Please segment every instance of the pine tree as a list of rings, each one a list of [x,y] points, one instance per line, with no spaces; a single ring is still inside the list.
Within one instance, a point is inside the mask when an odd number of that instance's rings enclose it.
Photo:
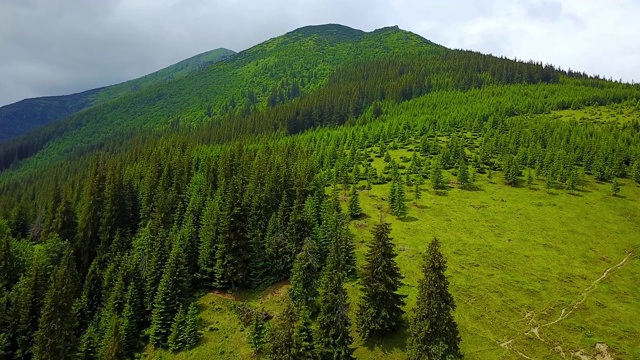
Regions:
[[[466,188],[469,184],[469,174],[468,167],[467,163],[461,160],[458,162],[457,169],[458,183],[460,188]]]
[[[144,291],[144,285],[137,267],[133,269],[131,282],[128,287],[125,304],[122,316],[123,318],[122,328],[123,338],[123,348],[124,356],[128,358],[132,357],[138,348],[140,340],[140,333],[143,327],[145,318]]]
[[[291,302],[287,302],[284,309],[281,314],[272,321],[267,338],[268,346],[268,353],[271,358],[278,359],[294,359],[294,346],[296,324],[298,318],[292,303]]]
[[[351,218],[352,219],[358,218],[362,213],[362,209],[360,205],[359,197],[357,189],[355,185],[352,188],[351,195],[348,206],[350,219]]]
[[[108,318],[107,323],[107,327],[101,348],[101,359],[110,360],[123,360],[127,358],[124,351],[124,342],[122,330],[122,323],[120,318],[113,312]]]
[[[529,168],[527,171],[526,181],[529,188],[533,185],[534,179],[534,177],[531,169]]]
[[[640,184],[640,159],[636,159],[633,163],[631,167],[630,174],[632,180],[638,184]]]
[[[509,157],[506,164],[504,176],[505,178],[505,183],[509,185],[514,186],[517,184],[518,176],[520,173],[517,162],[514,157]]]
[[[457,326],[454,320],[452,313],[455,308],[455,302],[448,289],[449,283],[445,273],[447,267],[446,262],[439,249],[440,245],[436,238],[431,243],[425,256],[422,272],[424,277],[419,281],[417,304],[413,311],[414,315],[409,330],[409,337],[407,346],[408,358],[413,359],[461,359],[462,355],[459,348],[460,339]]]
[[[442,165],[440,157],[433,159],[430,174],[430,178],[434,190],[438,190],[444,188],[444,179],[442,171]]]
[[[44,359],[61,360],[74,358],[77,350],[76,323],[71,304],[73,304],[79,288],[78,279],[71,251],[67,251],[59,265],[52,274],[50,287],[46,295],[38,330],[35,335],[33,353],[35,359]]]
[[[620,185],[617,179],[615,177],[612,182],[612,194],[615,198],[620,192]]]
[[[393,242],[389,236],[391,229],[388,223],[379,223],[374,229],[373,233],[374,237],[365,256],[366,263],[362,270],[362,281],[363,287],[359,307],[356,313],[356,324],[359,332],[364,339],[389,333],[397,329],[402,323],[404,300],[405,296],[397,293],[401,283],[402,276],[395,260],[396,254],[393,248]]]
[[[201,220],[200,232],[199,236],[200,244],[198,263],[200,271],[200,276],[206,285],[210,285],[215,281],[216,275],[216,258],[218,234],[218,222],[220,198],[221,194],[217,194],[214,201],[211,199],[207,201]]]
[[[199,315],[198,308],[196,303],[191,303],[188,309],[186,316],[186,323],[184,331],[184,338],[185,348],[188,349],[194,348],[198,343],[200,339],[201,335],[199,325]]]
[[[493,172],[490,166],[488,169],[487,167],[487,178],[490,183],[492,182],[493,176]]]
[[[151,325],[150,340],[155,346],[161,347],[166,345],[174,318],[187,296],[187,289],[189,278],[184,260],[184,253],[181,247],[175,246],[167,263],[162,276],[157,292],[153,306]]]
[[[394,201],[395,201],[392,205],[392,214],[398,217],[403,217],[407,215],[408,210],[405,202],[406,200],[404,185],[401,180],[398,179],[395,188],[395,192]]]
[[[295,359],[302,360],[309,360],[316,359],[316,353],[313,336],[312,328],[312,324],[309,312],[306,308],[298,309],[298,316],[299,320],[296,324],[294,334],[294,348],[293,355]]]
[[[417,205],[419,200],[422,198],[422,194],[421,181],[415,181],[414,188],[414,204]]]
[[[554,182],[552,176],[548,175],[547,175],[545,179],[545,186],[547,190],[548,194],[554,186]]]
[[[266,328],[265,320],[262,317],[261,311],[254,309],[253,311],[251,325],[250,323],[249,336],[250,344],[256,354],[261,354],[265,344]]]
[[[185,341],[184,333],[186,325],[186,314],[183,307],[181,305],[180,308],[173,320],[171,327],[171,332],[168,338],[168,347],[170,351],[176,352],[180,351],[186,346]]]
[[[318,327],[317,325],[316,347],[318,351],[320,359],[353,359],[352,339],[350,333],[351,322],[348,316],[348,309],[347,294],[343,286],[344,276],[340,262],[340,247],[334,242],[325,268],[320,282],[318,303],[319,307],[319,314],[317,318]]]
[[[568,173],[566,183],[566,188],[571,195],[575,190],[576,190],[578,182],[578,175],[575,169],[571,169]]]
[[[296,257],[292,271],[291,282],[291,286],[289,290],[289,296],[298,309],[305,308],[315,311],[316,307],[316,301],[318,294],[317,284],[320,274],[320,263],[318,256],[317,247],[314,240],[308,239],[303,246],[302,250]]]

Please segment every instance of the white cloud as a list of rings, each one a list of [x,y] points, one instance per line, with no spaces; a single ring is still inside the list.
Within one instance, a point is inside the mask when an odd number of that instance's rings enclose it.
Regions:
[[[0,105],[35,96],[65,94],[120,82],[154,71],[201,52],[220,47],[241,50],[307,24],[339,23],[368,31],[385,26],[397,25],[450,48],[461,48],[525,59],[532,59],[625,81],[640,80],[640,42],[635,38],[640,31],[640,2],[629,0],[536,0],[520,1],[498,0],[477,1],[473,0],[444,1],[395,0],[387,1],[331,0],[327,1],[287,0],[272,2],[253,0],[108,0],[95,1],[74,0],[2,0],[0,4],[0,79]]]

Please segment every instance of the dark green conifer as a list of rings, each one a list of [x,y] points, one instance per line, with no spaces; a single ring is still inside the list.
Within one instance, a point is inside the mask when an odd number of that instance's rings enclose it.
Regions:
[[[458,184],[460,188],[466,188],[469,184],[469,174],[468,167],[467,163],[462,160],[459,160],[457,166],[457,176]]]
[[[374,237],[365,256],[365,264],[362,270],[362,294],[356,316],[356,324],[359,332],[364,339],[389,333],[397,329],[402,323],[404,301],[405,295],[398,294],[398,290],[401,285],[402,276],[395,260],[396,254],[393,248],[393,242],[389,236],[391,229],[388,223],[379,223],[374,229],[373,233]]]
[[[357,189],[355,185],[352,188],[351,195],[348,206],[350,219],[351,218],[352,219],[358,218],[362,213],[362,209],[360,205],[359,197]]]
[[[320,261],[318,257],[317,247],[314,240],[308,239],[303,246],[302,250],[296,257],[292,271],[291,282],[291,286],[289,290],[289,296],[298,309],[305,308],[315,311],[316,307],[316,301],[318,293],[317,285],[320,274]]]
[[[67,251],[60,264],[54,271],[51,277],[51,284],[45,298],[38,330],[35,335],[33,353],[35,359],[43,359],[62,360],[75,358],[77,349],[76,324],[72,306],[76,298],[79,286],[77,274],[71,251]]]
[[[295,359],[294,355],[295,347],[294,340],[295,342],[295,336],[296,322],[299,320],[292,303],[288,301],[287,302],[284,309],[280,315],[274,318],[271,322],[267,338],[268,346],[268,353],[271,358],[276,359]]]
[[[186,325],[186,315],[184,307],[180,306],[179,310],[175,316],[172,323],[171,328],[171,332],[168,338],[168,347],[170,351],[176,352],[180,351],[186,346],[184,333]]]
[[[298,321],[296,324],[294,334],[294,344],[293,359],[308,360],[316,359],[316,351],[314,343],[311,318],[309,312],[306,308],[298,309]]]
[[[440,245],[436,238],[430,244],[425,256],[422,270],[423,276],[419,281],[417,304],[413,311],[413,318],[410,325],[407,347],[408,358],[417,360],[426,359],[461,359],[462,355],[459,348],[460,339],[458,329],[452,313],[455,308],[455,302],[448,289],[449,283],[445,273],[447,267],[446,262],[439,249]]]
[[[154,302],[151,321],[150,340],[155,346],[165,346],[169,336],[174,318],[187,296],[187,288],[189,280],[189,276],[184,259],[184,253],[180,246],[175,246],[173,250],[164,270]]]
[[[318,327],[317,325],[316,346],[320,359],[353,359],[352,339],[350,333],[351,322],[348,316],[348,298],[343,284],[344,278],[344,274],[341,269],[340,258],[341,258],[339,244],[334,241],[327,263],[320,281],[318,305],[319,305],[319,314],[317,318]]]
[[[612,192],[612,194],[615,198],[620,192],[620,185],[617,179],[615,177],[612,182],[612,188],[611,186]]]

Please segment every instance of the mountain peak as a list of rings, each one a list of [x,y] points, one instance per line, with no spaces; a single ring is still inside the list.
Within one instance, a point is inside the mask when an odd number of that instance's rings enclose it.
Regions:
[[[320,25],[311,25],[302,27],[285,34],[285,36],[303,37],[316,36],[326,36],[338,38],[346,38],[353,39],[362,36],[366,32],[339,24],[322,24]]]

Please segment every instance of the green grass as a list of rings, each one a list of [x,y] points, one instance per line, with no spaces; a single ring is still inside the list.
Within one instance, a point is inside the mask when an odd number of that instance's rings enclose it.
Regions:
[[[622,179],[621,197],[610,196],[610,184],[595,183],[592,178],[584,189],[572,195],[561,189],[546,192],[542,181],[536,181],[531,189],[525,186],[515,188],[504,185],[500,173],[496,173],[492,183],[480,174],[474,191],[451,188],[436,194],[430,188],[416,205],[409,201],[409,214],[403,220],[384,213],[385,221],[390,221],[399,256],[397,260],[405,277],[402,292],[408,295],[407,310],[415,305],[422,253],[433,236],[439,238],[449,265],[448,275],[457,305],[455,317],[459,325],[463,350],[469,359],[517,359],[516,352],[500,347],[501,343],[512,340],[510,347],[532,358],[560,358],[560,353],[553,349],[559,346],[566,355],[582,350],[586,354],[595,354],[595,343],[605,342],[617,358],[638,357],[635,340],[640,338],[640,327],[634,319],[640,318],[640,310],[634,297],[639,291],[640,265],[636,252],[640,246],[640,206],[636,200],[640,198],[640,187]],[[281,284],[261,293],[237,293],[231,301],[225,294],[208,294],[200,299],[205,328],[202,344],[193,350],[175,355],[177,359],[249,358],[251,351],[236,315],[229,311],[232,301],[243,301],[277,314],[288,285]],[[389,184],[361,192],[362,207],[366,215],[352,224],[360,267],[373,226],[381,216],[375,205],[385,206]],[[379,343],[365,346],[354,331],[356,355],[359,359],[403,359],[406,334],[403,330]],[[581,299],[581,294],[609,268],[619,263],[631,250],[635,254],[620,269],[613,271],[588,294],[584,302],[576,306],[569,316],[554,325],[542,326],[557,319],[563,308],[570,308]],[[357,281],[347,284],[353,315],[359,294],[359,285]],[[148,358],[174,358],[170,353],[148,349]],[[539,339],[526,332],[539,325]],[[396,150],[390,152],[397,160],[406,150]],[[453,175],[447,174],[448,180],[456,180]],[[412,199],[413,193],[408,190],[407,197]],[[373,164],[382,165],[377,158]]]
[[[554,113],[550,115],[554,118],[569,121],[576,121],[582,123],[587,123],[602,124],[614,122],[625,123],[635,120],[640,120],[640,109],[622,104],[612,104],[614,105],[602,106],[590,106],[578,110],[570,109],[552,112]]]

